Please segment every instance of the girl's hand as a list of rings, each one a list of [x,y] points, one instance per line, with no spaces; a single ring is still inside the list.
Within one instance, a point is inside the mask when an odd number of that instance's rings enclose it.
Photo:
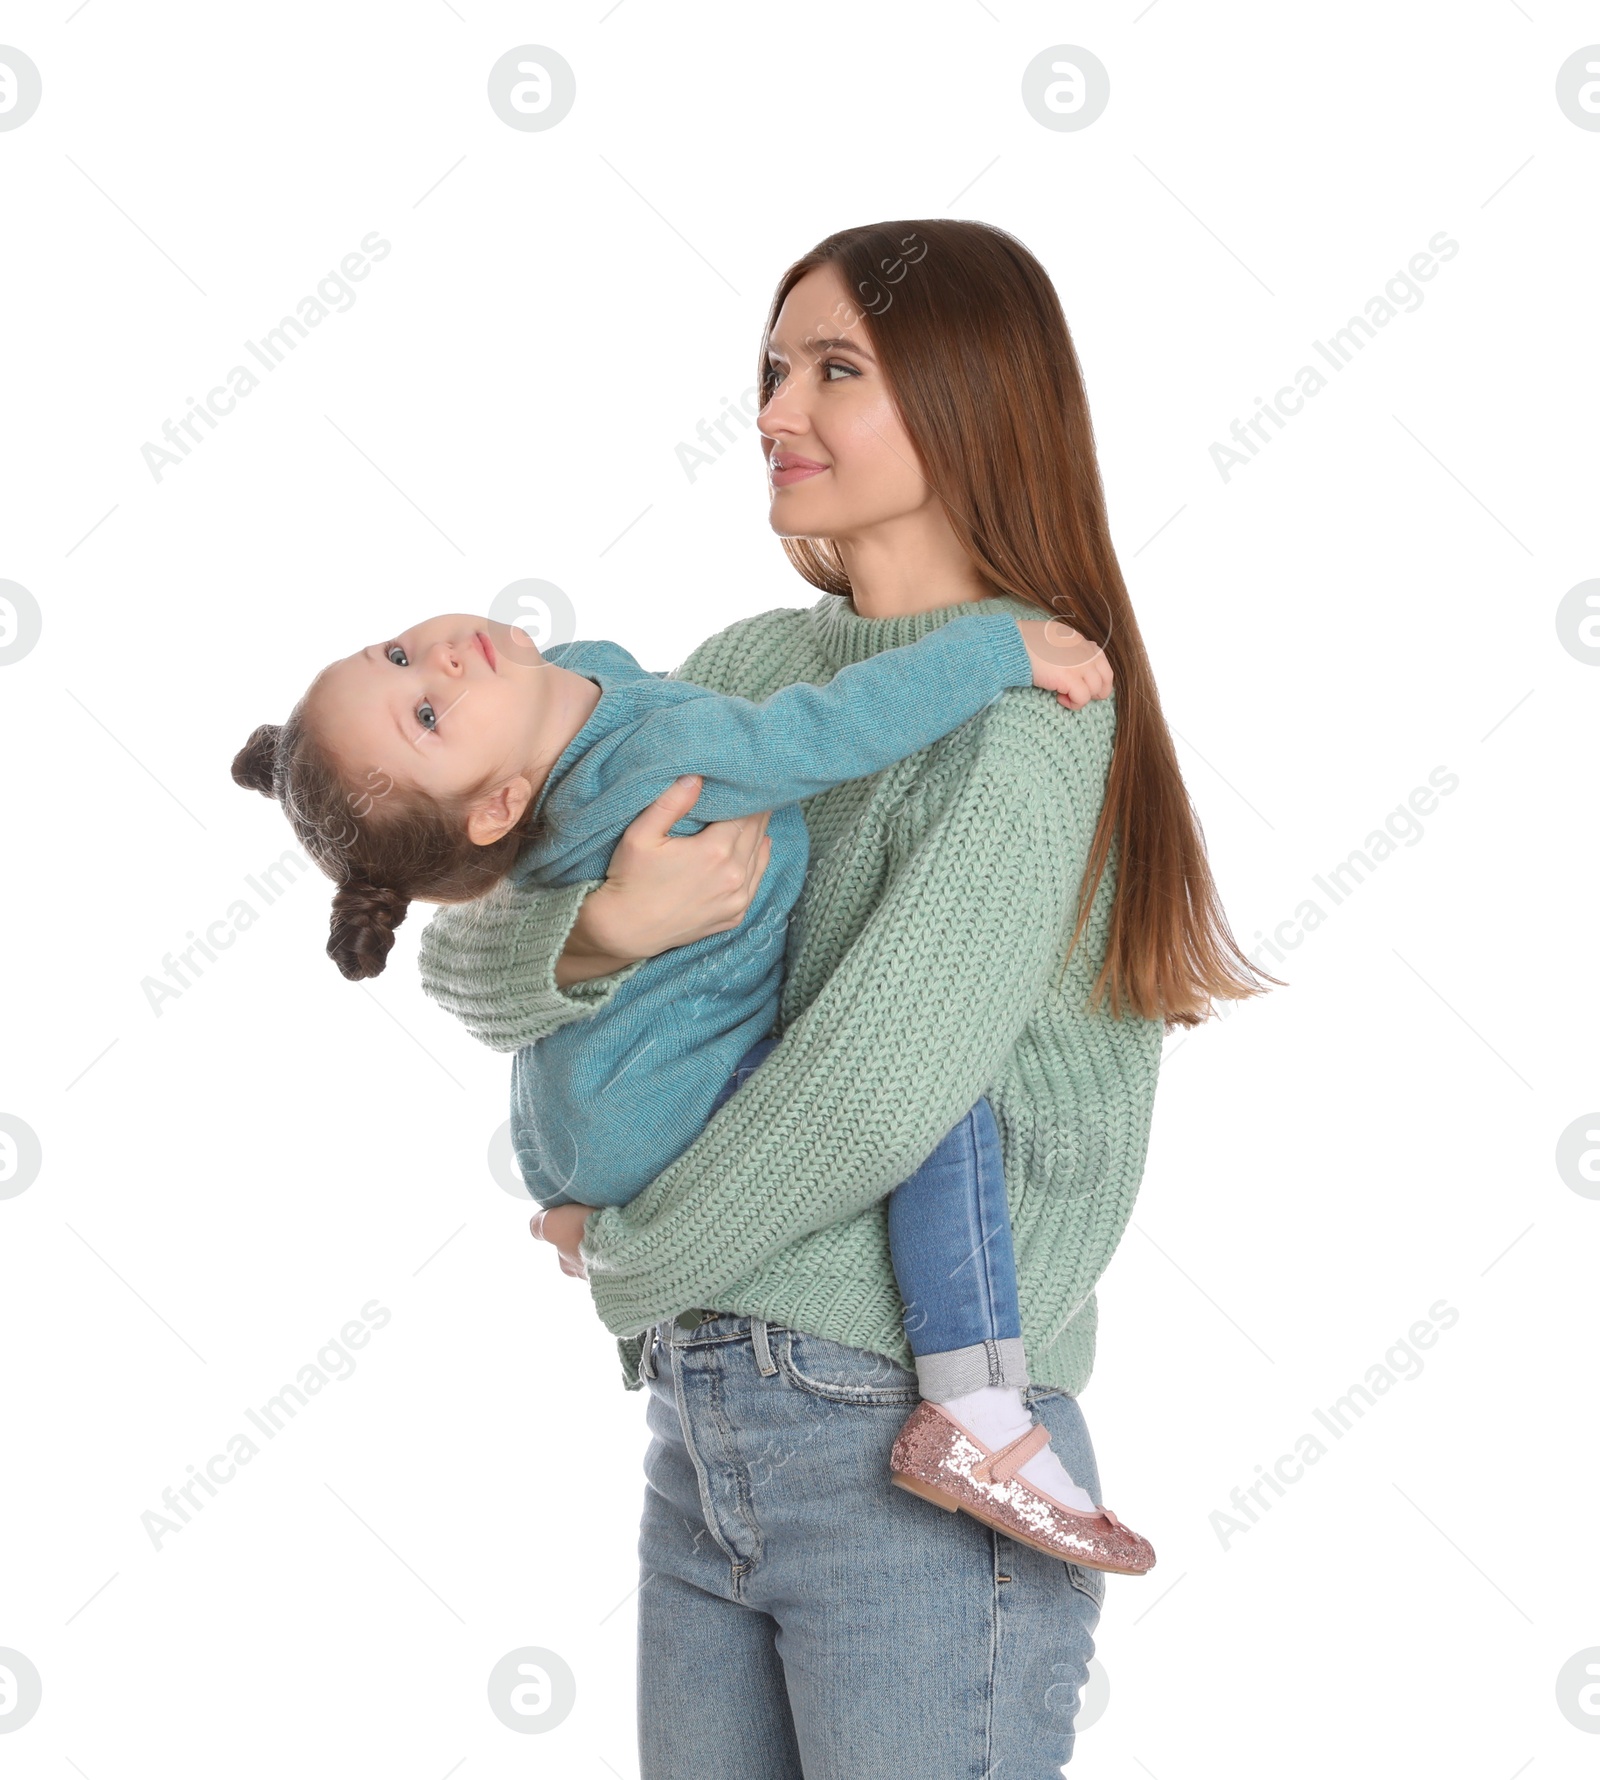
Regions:
[[[612,853],[605,882],[586,897],[557,965],[556,982],[564,988],[579,978],[609,973],[629,963],[737,926],[747,910],[769,860],[771,845],[766,829],[770,812],[711,823],[695,836],[671,836],[667,831],[693,808],[703,785],[699,775],[689,775],[672,785],[631,822]]]
[[[1056,692],[1060,703],[1075,709],[1110,695],[1113,673],[1103,649],[1057,618],[1039,621],[1017,620],[1018,627],[1033,663],[1033,685]]]
[[[594,1208],[577,1204],[565,1204],[536,1211],[530,1220],[530,1229],[534,1237],[557,1246],[560,1258],[561,1271],[571,1277],[586,1279],[587,1273],[579,1254],[579,1246],[583,1238],[588,1217]]]

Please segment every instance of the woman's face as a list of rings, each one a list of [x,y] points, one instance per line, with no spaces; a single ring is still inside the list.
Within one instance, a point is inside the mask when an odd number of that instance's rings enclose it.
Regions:
[[[787,294],[769,339],[770,394],[758,417],[772,490],[770,524],[777,535],[852,541],[873,528],[936,504],[876,360],[864,313],[852,302],[836,268],[823,265],[808,272]]]

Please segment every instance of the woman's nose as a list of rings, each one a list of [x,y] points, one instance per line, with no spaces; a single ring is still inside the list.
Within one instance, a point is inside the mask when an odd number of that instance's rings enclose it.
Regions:
[[[782,435],[794,435],[810,430],[802,399],[796,387],[796,380],[791,377],[776,386],[756,416],[757,429],[768,438],[778,441]]]

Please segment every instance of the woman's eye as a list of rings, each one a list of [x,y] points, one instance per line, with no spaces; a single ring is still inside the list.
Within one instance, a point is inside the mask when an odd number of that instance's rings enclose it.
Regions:
[[[390,644],[386,652],[387,657],[391,662],[395,662],[395,657],[397,653],[403,658],[394,665],[409,666],[409,661],[405,657],[405,652],[402,646],[397,643]]]
[[[830,381],[834,380],[826,374],[836,369],[844,372],[849,378],[859,375],[856,368],[841,361],[827,361],[824,365],[824,381]]]
[[[416,715],[425,730],[435,730],[437,726],[437,718],[429,701],[422,701],[416,709]]]

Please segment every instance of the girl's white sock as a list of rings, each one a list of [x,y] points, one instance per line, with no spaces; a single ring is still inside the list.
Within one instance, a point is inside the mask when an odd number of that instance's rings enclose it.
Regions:
[[[993,1451],[1026,1433],[1034,1419],[1023,1403],[1020,1388],[990,1385],[944,1401],[940,1405]],[[1019,1469],[1018,1475],[1069,1507],[1091,1513],[1097,1505],[1062,1466],[1051,1445],[1045,1445]]]

